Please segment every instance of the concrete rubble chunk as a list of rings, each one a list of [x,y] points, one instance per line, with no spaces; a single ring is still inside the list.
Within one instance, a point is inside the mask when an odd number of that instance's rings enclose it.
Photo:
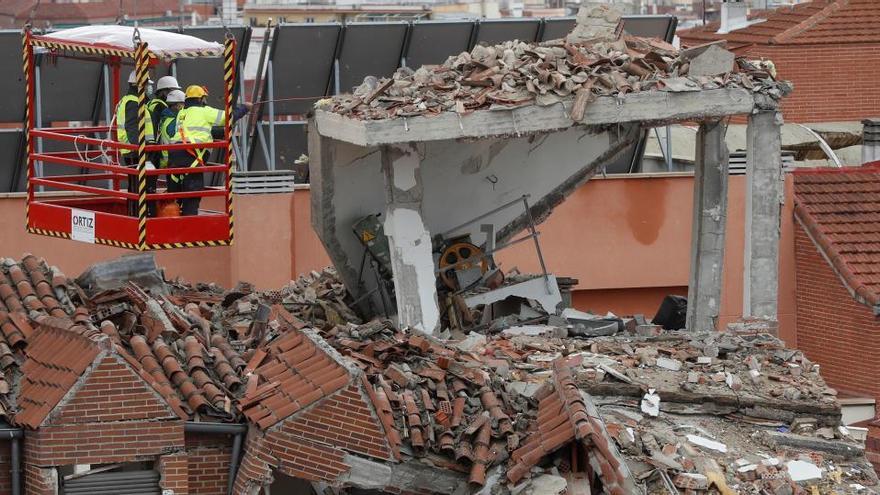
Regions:
[[[801,482],[819,479],[823,478],[822,470],[817,466],[811,462],[799,460],[791,460],[786,463],[786,468],[793,481],[797,482]]]
[[[697,446],[703,449],[706,449],[723,453],[727,453],[727,446],[723,443],[712,440],[698,435],[688,434],[686,437],[688,441],[692,444]]]

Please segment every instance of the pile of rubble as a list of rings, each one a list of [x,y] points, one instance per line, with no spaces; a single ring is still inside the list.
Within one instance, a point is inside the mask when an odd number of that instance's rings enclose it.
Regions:
[[[130,270],[92,270],[73,283],[41,260],[29,255],[20,264],[7,258],[0,263],[0,363],[7,379],[0,395],[10,421],[15,422],[19,370],[28,353],[28,336],[41,326],[60,327],[89,337],[106,338],[191,420],[251,421],[267,427],[284,418],[265,415],[298,408],[251,409],[275,384],[267,368],[286,369],[280,350],[306,338],[330,354],[315,359],[361,370],[375,409],[398,459],[417,459],[423,464],[465,474],[472,487],[485,493],[638,493],[874,493],[879,484],[862,448],[840,424],[840,408],[833,390],[826,386],[817,367],[798,351],[786,349],[777,338],[755,332],[693,333],[665,330],[637,318],[597,326],[602,336],[585,336],[583,313],[571,311],[542,325],[517,324],[448,342],[397,327],[389,320],[360,321],[349,305],[350,299],[332,269],[307,274],[278,291],[260,292],[243,283],[228,291],[212,285],[165,282],[160,272],[132,279]],[[110,263],[131,264],[133,257]],[[330,382],[342,381],[334,375],[325,377]],[[115,280],[111,273],[128,274]]]
[[[424,66],[416,70],[402,67],[390,78],[377,79],[371,76],[351,94],[338,96],[318,103],[319,108],[365,120],[373,120],[453,112],[464,114],[481,109],[508,109],[529,105],[548,106],[563,102],[574,121],[580,121],[588,104],[600,96],[623,96],[629,93],[651,91],[692,91],[723,88],[745,88],[778,99],[791,90],[787,83],[775,81],[774,74],[760,63],[739,59],[735,64],[733,54],[715,44],[682,51],[658,39],[636,37],[622,34],[620,15],[600,6],[580,13],[578,26],[567,38],[538,43],[511,41],[492,46],[477,45],[469,52],[449,57],[442,65]]]

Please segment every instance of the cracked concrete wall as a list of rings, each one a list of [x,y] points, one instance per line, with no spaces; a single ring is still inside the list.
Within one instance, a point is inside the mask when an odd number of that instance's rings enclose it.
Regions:
[[[607,129],[575,127],[563,131],[500,139],[428,141],[407,145],[417,160],[402,161],[387,185],[383,177],[382,153],[379,147],[364,148],[320,136],[312,126],[309,136],[312,187],[312,225],[350,290],[356,287],[363,248],[352,232],[352,224],[369,213],[382,213],[386,228],[394,228],[403,236],[406,224],[419,234],[404,241],[427,247],[425,240],[528,193],[532,214],[538,222],[544,220],[553,208],[592,176],[624,153],[639,136],[639,125],[623,125]],[[485,235],[480,230],[480,223],[493,223],[496,227],[496,239],[502,242],[513,237],[525,227],[527,217],[520,205],[501,211],[453,234],[469,233],[476,244],[484,243]],[[388,218],[386,202],[390,203],[390,198],[404,206]],[[365,290],[372,290],[375,285],[371,275],[365,279]],[[421,198],[406,197],[402,191],[419,191]],[[389,185],[396,185],[397,198],[390,196]],[[393,159],[390,151],[385,151],[389,159]],[[414,216],[404,210],[421,213]],[[373,307],[381,307],[376,299]]]

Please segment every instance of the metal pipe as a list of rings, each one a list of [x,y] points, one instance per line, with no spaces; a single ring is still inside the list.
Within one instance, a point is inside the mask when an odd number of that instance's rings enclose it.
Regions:
[[[35,103],[35,124],[36,128],[42,128],[42,116],[41,87],[41,67],[37,64],[34,69],[35,71],[35,95],[34,99]],[[35,174],[38,178],[43,176],[43,162],[38,160],[35,164]],[[43,137],[37,137],[36,147],[37,153],[41,153],[43,149]],[[41,193],[44,189],[41,185],[38,189]]]
[[[24,432],[18,428],[18,434],[12,436],[11,443],[11,458],[10,462],[11,466],[11,495],[21,495],[21,479],[20,474],[21,453],[20,442]]]
[[[227,495],[233,495],[234,483],[237,474],[239,457],[242,445],[242,439],[243,433],[236,433],[234,437],[232,450],[229,467],[228,480]]]
[[[544,259],[541,251],[540,244],[538,240],[537,232],[533,217],[529,205],[527,196],[523,196],[522,200],[523,202],[529,225],[529,232],[534,235],[533,239],[545,282],[546,287],[548,294],[552,293],[552,288],[550,287],[550,283]]]
[[[11,440],[10,472],[11,476],[11,495],[20,495],[22,491],[20,472],[21,472],[21,447],[20,442],[24,435],[24,430],[21,428],[14,428],[7,424],[0,424],[0,439],[7,438]]]
[[[184,429],[185,433],[200,433],[214,435],[221,435],[230,434],[234,435],[233,442],[233,446],[229,463],[229,475],[227,491],[227,495],[231,495],[233,492],[234,481],[237,474],[240,454],[242,449],[243,435],[247,433],[248,429],[248,425],[244,423],[227,423],[197,422],[189,421],[184,424]]]
[[[525,200],[530,197],[529,193],[508,202],[490,211],[463,223],[442,233],[441,236],[445,238],[448,235],[462,228],[472,224],[520,202]]]
[[[276,170],[276,159],[275,154],[276,150],[275,143],[275,112],[273,66],[271,59],[267,65],[267,75],[269,106],[269,144],[270,162],[267,164],[270,171]]]
[[[231,434],[246,433],[247,431],[248,425],[243,423],[229,423],[199,422],[189,421],[184,424],[184,431],[190,433],[221,434]]]

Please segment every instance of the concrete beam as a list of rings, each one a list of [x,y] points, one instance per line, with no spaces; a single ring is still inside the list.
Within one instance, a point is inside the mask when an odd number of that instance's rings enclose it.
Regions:
[[[571,101],[545,107],[531,105],[510,110],[482,110],[466,115],[449,112],[434,116],[377,120],[357,120],[321,110],[314,113],[320,135],[363,146],[369,146],[410,141],[433,141],[445,139],[472,138],[499,136],[514,136],[527,133],[552,131],[569,128],[577,124],[592,125],[609,125],[629,122],[658,123],[688,120],[699,120],[751,113],[755,106],[755,99],[750,91],[743,89],[710,89],[712,90],[679,92],[651,91],[629,94],[619,98],[604,96],[598,98],[588,106],[581,122],[571,121]]]
[[[576,122],[570,118],[571,100],[545,107],[532,105],[510,110],[480,110],[467,115],[445,112],[439,115],[369,121],[360,120],[317,109],[314,119],[321,135],[361,146],[370,146],[404,142],[500,136],[513,136],[529,133],[562,130],[578,124],[595,126],[634,122],[653,124],[687,120],[696,121],[733,115],[751,113],[756,104],[754,95],[746,89],[734,88],[683,92],[650,91],[630,94],[620,97],[599,97],[588,106],[582,121]]]
[[[728,152],[724,138],[726,128],[720,121],[702,122],[697,135],[694,188],[693,222],[692,229],[690,275],[688,291],[687,326],[688,331],[705,331],[715,329],[720,309],[727,205],[728,175]]]
[[[747,162],[746,177],[744,274],[743,279],[743,316],[763,318],[777,320],[779,246],[780,232],[780,215],[783,198],[781,135],[782,116],[779,112],[766,111],[749,115],[747,131]]]
[[[421,161],[420,155],[414,144],[390,145],[381,147],[381,158],[386,191],[386,206],[384,230],[389,240],[390,254],[399,326],[414,328],[430,334],[439,328],[440,317],[437,299],[431,236],[423,220],[421,211],[423,192],[420,169]]]

